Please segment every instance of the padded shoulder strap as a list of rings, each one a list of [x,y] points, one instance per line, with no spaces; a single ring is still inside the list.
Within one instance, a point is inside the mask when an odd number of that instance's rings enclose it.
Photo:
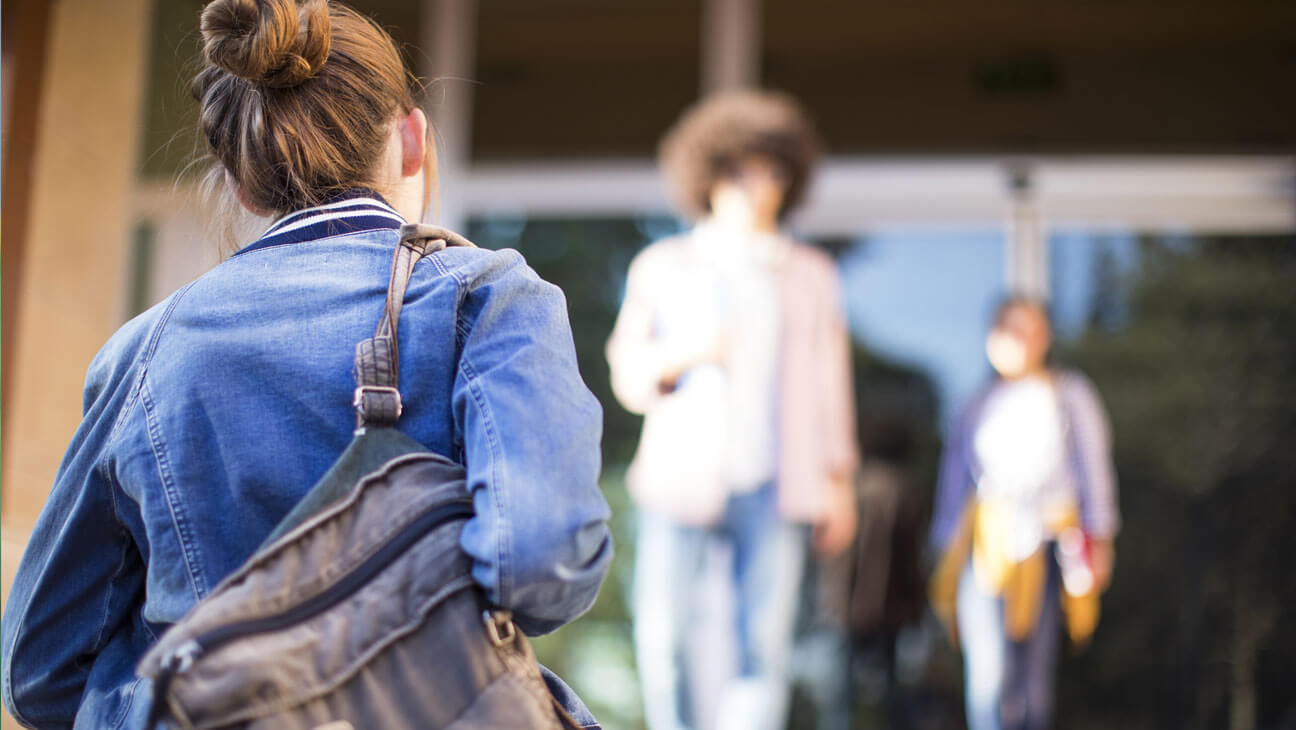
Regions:
[[[374,336],[358,343],[355,356],[355,371],[356,387],[353,404],[356,410],[358,431],[369,425],[394,425],[401,415],[402,402],[399,390],[399,359],[398,330],[400,314],[407,287],[415,266],[419,260],[448,246],[475,246],[463,236],[438,226],[414,223],[403,225],[400,230],[400,241],[393,256],[385,307]]]

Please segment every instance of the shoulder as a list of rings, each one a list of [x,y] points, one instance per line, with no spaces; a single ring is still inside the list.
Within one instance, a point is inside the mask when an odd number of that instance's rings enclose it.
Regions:
[[[831,256],[818,247],[787,238],[786,270],[792,272],[808,286],[828,292],[834,291],[838,284],[838,270],[835,262]]]
[[[1078,402],[1085,406],[1094,406],[1101,407],[1101,397],[1096,387],[1088,377],[1079,371],[1066,369],[1058,371],[1055,376],[1058,388],[1067,399],[1074,402]]]
[[[786,240],[788,247],[790,259],[796,262],[799,266],[821,272],[836,272],[836,263],[831,256],[819,247],[795,239],[787,238]]]
[[[967,431],[975,427],[981,416],[991,395],[997,391],[1003,382],[999,378],[991,376],[988,380],[978,387],[974,393],[960,408],[956,410],[950,423],[952,428],[961,431]]]
[[[84,389],[84,410],[89,411],[92,405],[105,394],[133,381],[131,375],[145,364],[156,336],[165,323],[166,317],[180,297],[185,293],[186,287],[125,323],[114,333],[98,352],[88,367]]]
[[[1099,391],[1088,377],[1077,371],[1065,370],[1059,372],[1056,376],[1057,387],[1061,401],[1070,419],[1080,425],[1091,424],[1101,430],[1107,429],[1108,415]]]
[[[449,247],[431,255],[428,262],[433,264],[439,271],[451,275],[470,291],[496,283],[539,278],[527,263],[523,255],[514,249],[502,249],[496,250],[465,246],[461,247]]]
[[[639,251],[632,260],[630,266],[630,276],[645,275],[664,269],[668,269],[690,257],[692,249],[690,245],[691,239],[688,233],[672,236],[652,242]]]
[[[459,288],[459,296],[465,312],[470,316],[488,306],[497,311],[503,308],[526,308],[534,317],[546,311],[552,310],[566,316],[566,298],[560,288],[540,277],[521,253],[513,249],[496,250],[465,247],[451,247],[434,254],[431,262],[439,272],[453,277]]]
[[[686,255],[690,248],[692,241],[691,233],[685,232],[657,240],[647,245],[636,255],[635,259],[649,261],[661,258],[668,258]]]

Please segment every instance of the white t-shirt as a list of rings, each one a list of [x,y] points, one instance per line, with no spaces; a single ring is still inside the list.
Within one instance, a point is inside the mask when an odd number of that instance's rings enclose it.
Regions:
[[[1070,481],[1066,465],[1067,451],[1065,425],[1059,399],[1054,387],[1047,379],[1029,377],[995,384],[986,398],[973,434],[973,450],[981,472],[977,485],[978,499],[1008,510],[1013,528],[1007,543],[1011,556],[1020,559],[1027,557],[1045,540],[1055,537],[1046,526],[1076,505],[1075,487]]]
[[[725,366],[700,366],[689,371],[690,386],[724,390],[726,434],[718,441],[725,450],[726,480],[732,493],[747,493],[776,478],[778,439],[776,413],[781,315],[776,273],[772,260],[779,241],[775,235],[736,236],[706,224],[700,224],[690,239],[700,253],[697,269],[676,273],[670,304],[658,314],[663,336],[677,346],[691,342],[704,342],[719,336],[725,351]]]

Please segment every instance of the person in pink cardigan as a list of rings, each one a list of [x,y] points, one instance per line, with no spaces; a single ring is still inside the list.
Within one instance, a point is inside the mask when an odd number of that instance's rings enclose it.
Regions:
[[[649,728],[697,727],[688,696],[687,647],[706,545],[713,538],[730,542],[734,556],[733,584],[737,607],[738,674],[717,699],[719,728],[781,728],[787,716],[787,668],[803,566],[810,545],[821,557],[837,554],[852,540],[857,522],[852,484],[858,462],[849,344],[837,271],[828,255],[786,237],[781,224],[803,197],[818,151],[818,140],[800,106],[782,94],[739,92],[710,97],[685,113],[661,144],[660,161],[685,213],[697,221],[689,232],[651,244],[631,262],[622,309],[607,347],[613,390],[624,407],[645,417],[638,450],[626,476],[639,511],[634,607],[636,648]]]

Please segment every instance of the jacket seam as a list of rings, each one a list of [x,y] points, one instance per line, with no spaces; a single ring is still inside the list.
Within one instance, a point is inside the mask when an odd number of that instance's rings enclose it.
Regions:
[[[429,257],[436,263],[438,268],[444,274],[449,276],[456,282],[458,290],[457,304],[461,304],[466,296],[468,285],[467,279],[462,272],[461,267],[456,267],[452,268],[446,265],[439,254],[444,253],[445,249]]]
[[[491,453],[490,482],[486,487],[497,512],[498,525],[497,546],[497,561],[499,573],[499,596],[501,605],[506,602],[506,597],[512,594],[511,578],[505,556],[511,554],[512,546],[509,539],[510,528],[503,498],[503,489],[499,488],[500,479],[499,466],[501,459],[499,439],[492,412],[477,381],[477,374],[465,352],[460,357],[460,371],[464,373],[469,392],[481,416],[483,426]]]
[[[141,625],[144,630],[149,636],[151,639],[150,644],[156,644],[159,638],[148,620],[144,618],[141,611],[141,613],[139,617]]]
[[[189,521],[188,515],[180,498],[166,453],[165,443],[155,416],[152,396],[145,382],[141,388],[141,401],[144,407],[147,428],[151,448],[173,526],[176,531],[185,563],[187,575],[196,600],[200,600],[207,593],[207,582],[202,572]]]
[[[454,324],[455,334],[453,355],[456,363],[460,363],[466,348],[467,340],[471,329],[464,323],[462,315],[464,301],[466,300],[466,289],[463,283],[447,269],[447,273],[455,283],[456,287],[454,302]],[[452,448],[457,449],[456,460],[460,463],[466,465],[466,437],[464,433],[454,431],[452,418],[451,438]]]
[[[108,582],[103,605],[102,619],[93,644],[96,649],[100,649],[111,611],[111,604],[115,585],[124,572],[126,567],[128,552],[124,539],[122,539],[120,555],[117,562],[117,566]],[[120,515],[114,487],[110,482],[105,484],[112,507],[113,514],[119,538],[125,537],[125,532]],[[105,474],[101,472],[101,478]]]
[[[441,275],[450,275],[450,271],[440,259],[440,256],[433,255],[426,257],[431,260],[434,266]]]
[[[19,708],[12,690],[12,675],[11,668],[18,637],[21,633],[27,614],[27,606],[25,606],[9,639],[3,667],[3,692],[7,709],[16,721],[27,727],[35,727],[35,723],[29,720]]]
[[[105,440],[105,453],[109,450],[132,409],[138,401],[147,370],[161,337],[162,333],[175,309],[187,293],[197,282],[193,281],[183,287],[171,296],[169,303],[154,325],[140,359],[140,370],[116,419]]]
[[[469,328],[461,322],[457,322],[455,327],[456,339],[456,347],[461,349],[464,347],[471,332],[470,328]]]
[[[124,697],[121,706],[118,710],[116,718],[112,721],[111,726],[120,729],[124,720],[129,716],[129,711],[133,704],[140,683],[146,680],[142,678],[138,677],[124,686],[123,691]]]

